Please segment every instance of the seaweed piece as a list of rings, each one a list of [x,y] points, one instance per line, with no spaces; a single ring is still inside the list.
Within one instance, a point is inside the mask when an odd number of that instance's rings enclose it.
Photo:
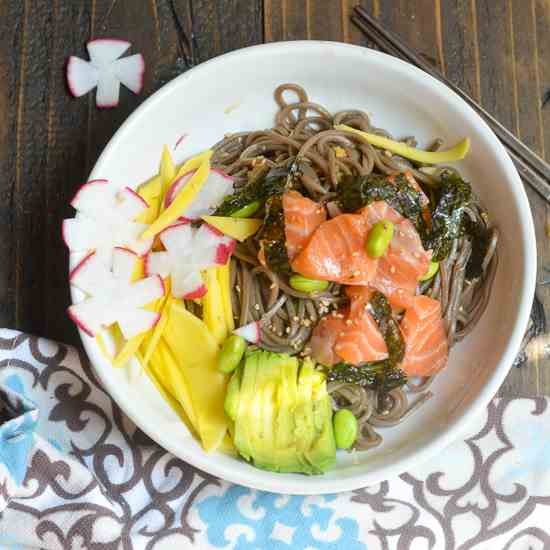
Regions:
[[[255,180],[239,189],[234,193],[225,198],[221,205],[216,210],[214,215],[219,216],[229,216],[240,209],[255,201],[260,201],[262,204],[266,202],[268,198],[277,195],[282,194],[289,184],[288,177],[291,173],[291,169],[286,166],[275,166],[263,177]]]
[[[454,172],[450,171],[443,171],[440,177],[440,184],[438,190],[438,199],[437,204],[431,215],[432,225],[430,232],[424,234],[423,243],[426,250],[432,249],[433,253],[432,260],[441,261],[447,257],[452,246],[452,242],[466,232],[464,207],[468,205],[472,196],[470,185]]]
[[[386,176],[374,174],[366,176],[346,176],[341,182],[338,189],[338,202],[344,212],[354,212],[376,201],[382,200],[413,223],[421,236],[427,234],[427,227],[423,215],[423,196],[419,191],[413,188],[402,173],[395,176]]]
[[[284,213],[281,194],[270,197],[266,202],[265,207],[266,212],[263,226],[258,236],[261,247],[266,262],[273,271],[281,273],[289,273],[291,269],[286,246],[286,240],[284,220]]]
[[[466,216],[463,225],[463,233],[469,236],[472,247],[471,255],[466,266],[465,276],[467,280],[472,280],[481,276],[483,272],[482,265],[484,260],[490,243],[491,236],[491,232],[483,223],[476,223]]]
[[[405,353],[405,343],[399,326],[397,322],[393,317],[391,307],[385,295],[378,291],[374,291],[369,302],[369,311],[375,320],[388,348],[388,361],[393,366],[401,362]]]

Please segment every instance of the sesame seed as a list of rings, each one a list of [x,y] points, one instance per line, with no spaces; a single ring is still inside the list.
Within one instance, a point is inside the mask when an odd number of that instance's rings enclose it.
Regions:
[[[308,319],[306,319],[303,321],[303,325],[306,327],[310,327],[311,323],[312,322]]]
[[[359,252],[357,251],[353,251],[351,255],[354,257],[355,257],[359,256]]]
[[[387,150],[384,150],[384,153],[386,157],[392,157],[392,155],[391,151]]]
[[[291,328],[287,326],[285,330],[286,334],[289,334],[291,329],[289,329]]]
[[[342,330],[339,334],[340,338],[341,337],[345,336],[345,332],[343,331]]]
[[[346,323],[347,326],[349,326],[353,325],[353,321],[351,319],[347,319],[345,323]]]
[[[390,271],[392,274],[395,273],[396,269],[395,266],[392,265],[390,268]]]
[[[274,289],[276,287],[275,283],[272,283],[269,288],[272,289]]]
[[[255,304],[254,307],[255,310],[258,311],[260,310],[260,306],[259,304]]]
[[[323,306],[328,307],[330,304],[331,303],[325,300],[322,300],[321,303]]]
[[[354,272],[353,270],[352,276],[354,277],[358,277],[360,275],[360,271],[359,270],[355,270]]]
[[[304,354],[310,354],[312,350],[311,349],[310,347],[305,347],[303,351]]]
[[[241,292],[241,289],[239,285],[236,285],[235,287],[237,291],[237,292]]]
[[[295,316],[292,318],[294,322],[296,322],[300,321],[300,318],[297,316]]]

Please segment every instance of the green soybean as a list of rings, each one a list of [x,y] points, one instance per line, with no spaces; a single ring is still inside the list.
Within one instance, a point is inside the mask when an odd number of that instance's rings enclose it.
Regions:
[[[384,255],[393,237],[394,230],[394,226],[392,222],[384,219],[376,223],[370,230],[368,234],[365,247],[368,255],[373,258],[378,258]]]
[[[234,212],[229,216],[236,218],[247,218],[253,215],[260,207],[260,201],[253,201]]]
[[[290,286],[295,290],[306,293],[310,293],[323,291],[327,289],[330,283],[327,281],[312,279],[307,278],[300,275],[292,275],[289,280]]]
[[[421,281],[426,281],[432,278],[437,272],[439,268],[439,264],[438,262],[430,261],[430,263],[427,272],[418,280]]]
[[[349,449],[356,441],[358,433],[358,423],[356,418],[350,410],[346,409],[341,409],[335,413],[333,417],[333,424],[336,446],[341,449]]]
[[[233,335],[226,339],[218,358],[218,369],[225,373],[230,373],[238,366],[246,350],[247,345],[245,340],[241,336]]]

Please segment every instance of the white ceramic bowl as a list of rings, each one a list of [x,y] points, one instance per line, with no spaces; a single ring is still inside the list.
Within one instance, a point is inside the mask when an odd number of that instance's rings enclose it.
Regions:
[[[451,352],[450,363],[433,385],[434,398],[400,426],[383,430],[384,444],[377,449],[365,453],[339,454],[336,468],[322,476],[276,474],[256,469],[241,460],[220,454],[205,454],[139,368],[115,370],[100,352],[94,340],[81,333],[85,349],[103,384],[127,415],[154,440],[180,458],[205,471],[238,484],[281,493],[316,494],[348,490],[373,484],[414,468],[455,440],[491,400],[510,368],[526,328],[535,287],[536,249],[532,218],[524,189],[508,155],[492,132],[467,104],[442,84],[409,64],[370,49],[337,43],[308,41],[261,45],[226,54],[198,66],[163,87],[130,116],[109,143],[94,168],[90,178],[107,178],[119,185],[138,185],[157,171],[162,145],[174,145],[180,134],[189,134],[174,152],[178,161],[212,145],[228,132],[259,129],[272,126],[276,107],[272,94],[276,85],[293,81],[305,87],[311,99],[334,111],[346,108],[360,108],[370,113],[374,124],[388,129],[398,136],[416,134],[421,147],[438,135],[449,145],[468,135],[473,143],[467,159],[459,164],[461,171],[470,179],[500,230],[499,264],[488,309],[472,334]],[[83,297],[73,289],[72,300],[77,301]]]

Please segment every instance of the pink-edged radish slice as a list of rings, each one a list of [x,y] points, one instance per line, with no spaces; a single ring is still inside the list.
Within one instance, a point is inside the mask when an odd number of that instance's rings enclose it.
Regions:
[[[70,56],[67,62],[66,73],[67,84],[70,92],[74,97],[79,97],[86,94],[99,84],[99,71],[91,63],[74,56]]]
[[[117,107],[119,102],[120,88],[120,83],[116,77],[111,73],[108,68],[100,73],[96,94],[96,106],[99,108],[104,109]]]
[[[153,329],[161,317],[159,313],[142,309],[135,309],[120,315],[117,321],[123,335],[126,340],[127,340],[141,333]]]
[[[134,55],[130,56],[114,61],[112,67],[113,72],[118,81],[133,92],[135,94],[139,94],[143,87],[144,80],[145,64],[143,56],[139,53]]]
[[[131,43],[124,40],[112,38],[93,39],[87,43],[87,48],[90,59],[93,64],[99,68],[106,66],[112,63],[122,55],[131,47]]]
[[[194,237],[194,231],[189,223],[181,222],[168,227],[159,234],[159,238],[166,249],[170,251],[170,253],[176,255],[182,253],[188,253],[191,248],[191,244]]]
[[[173,296],[185,299],[197,299],[203,296],[207,293],[207,289],[203,281],[200,271],[192,271],[188,273],[175,271],[172,275],[172,292]]]
[[[96,99],[97,108],[109,108],[118,106],[121,83],[133,92],[137,94],[141,92],[143,86],[145,66],[142,54],[135,54],[126,58],[118,59],[131,45],[128,41],[107,38],[89,41],[87,47],[90,58],[90,63],[74,56],[69,57],[66,69],[67,84],[72,95],[76,97],[82,96],[97,86]]]
[[[112,265],[112,252],[115,247],[124,247],[140,255],[146,254],[152,247],[153,239],[141,239],[142,233],[147,229],[148,225],[132,221],[148,208],[147,202],[130,188],[119,189],[105,180],[94,180],[82,185],[72,200],[71,204],[79,213],[79,217],[63,220],[62,235],[64,241],[72,252],[83,252],[95,249],[110,269]]]
[[[138,256],[135,252],[127,248],[121,247],[116,247],[113,249],[112,260],[113,265],[112,270],[115,278],[130,283],[136,268],[136,263]]]
[[[237,329],[233,331],[233,335],[234,334],[241,337],[250,343],[255,344],[260,342],[261,335],[260,330],[260,326],[259,322],[255,321],[248,324],[244,325]]]
[[[185,211],[185,218],[191,220],[195,220],[214,211],[221,203],[225,197],[233,191],[233,179],[222,172],[216,169],[211,170],[203,186],[191,204]],[[191,178],[195,172],[193,171],[182,176],[172,184],[166,195],[165,201],[165,205],[169,206]]]
[[[230,237],[225,235],[209,224],[203,223],[196,232],[194,242],[194,250],[200,251],[200,260],[209,266],[222,265],[226,264],[234,250],[236,245],[236,241]]]
[[[159,252],[149,252],[144,258],[144,268],[146,276],[157,274],[163,278],[169,277],[172,264],[168,253],[164,251]]]
[[[109,185],[109,181],[105,179],[95,179],[84,183],[77,191],[70,203],[73,208],[88,215],[92,215],[103,211],[106,200],[111,200],[114,193],[114,188]],[[110,196],[107,198],[107,193]]]
[[[119,199],[119,203],[117,206],[117,212],[127,220],[132,221],[136,219],[137,217],[148,209],[149,205],[141,196],[129,187],[126,187],[118,193],[117,198]]]
[[[162,278],[156,275],[132,283],[121,276],[117,277],[114,271],[107,269],[95,252],[85,257],[72,271],[70,277],[71,284],[86,292],[91,297],[69,307],[68,314],[79,327],[90,336],[94,336],[101,327],[109,326],[116,322],[120,322],[124,336],[128,338],[153,326],[158,321],[158,314],[148,311],[144,313],[143,307],[165,295],[165,288]],[[131,255],[128,251],[118,249],[116,253],[119,276],[124,271],[128,272],[128,259],[122,259],[122,254]]]
[[[116,292],[117,285],[112,273],[104,264],[96,253],[92,252],[85,257],[70,273],[69,278],[70,284],[90,295],[97,293],[100,288],[104,294],[110,294]]]

